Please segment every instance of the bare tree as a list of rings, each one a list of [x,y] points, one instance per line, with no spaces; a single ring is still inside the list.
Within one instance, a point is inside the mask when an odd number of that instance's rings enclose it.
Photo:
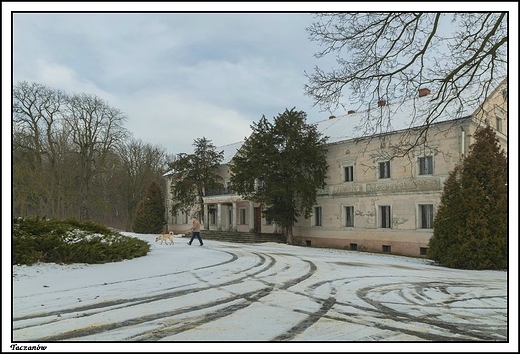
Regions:
[[[118,183],[113,185],[117,190],[117,196],[121,199],[119,202],[117,213],[122,214],[124,222],[124,229],[130,231],[132,223],[132,219],[150,184],[154,181],[163,181],[162,176],[166,170],[167,156],[165,149],[159,146],[154,146],[131,137],[118,147],[119,163],[118,167],[114,171]],[[160,184],[164,193],[166,193],[166,188],[164,184]]]
[[[111,150],[119,143],[128,136],[128,131],[122,126],[126,120],[126,116],[119,110],[109,106],[105,101],[94,95],[80,94],[76,94],[69,98],[68,103],[68,114],[64,120],[71,133],[70,138],[78,157],[80,173],[81,173],[80,182],[81,203],[79,213],[80,220],[89,219],[90,208],[88,202],[92,202],[91,185],[94,176],[102,172],[105,165],[105,161]]]
[[[165,170],[167,157],[164,148],[150,145],[134,139],[123,126],[126,116],[96,96],[84,94],[73,95],[36,83],[20,82],[13,87],[13,142],[13,185],[12,202],[14,215],[35,215],[51,217],[73,217],[93,220],[118,228],[129,229],[132,222],[132,217],[149,184],[154,180],[160,181]]]
[[[67,96],[62,91],[51,89],[38,83],[29,83],[24,81],[17,84],[13,89],[13,154],[17,164],[14,173],[19,178],[15,178],[13,182],[18,187],[13,189],[17,192],[25,191],[18,195],[22,200],[32,196],[40,206],[34,211],[42,215],[52,215],[56,213],[58,206],[60,179],[56,172],[60,166],[59,154],[64,145],[60,143],[60,127],[63,117],[63,111],[66,104]],[[26,173],[25,178],[20,177],[22,173]],[[25,187],[21,187],[25,182]]]
[[[426,143],[428,127],[437,121],[447,107],[462,112],[462,108],[472,102],[481,102],[495,86],[497,79],[507,75],[508,14],[503,12],[483,13],[431,13],[413,12],[375,13],[320,13],[315,15],[316,21],[307,28],[311,40],[319,43],[324,49],[314,54],[318,59],[334,54],[338,68],[328,72],[315,66],[314,73],[305,74],[309,81],[304,90],[324,111],[332,111],[339,108],[359,110],[363,107],[372,108],[381,100],[388,102],[401,102],[417,95],[418,89],[425,87],[432,91],[430,109],[426,112],[416,112],[410,123],[410,127],[420,127],[413,136],[408,136],[400,142],[402,155],[415,146]],[[392,116],[381,113],[378,117],[367,117],[363,122],[366,133],[383,133],[391,129]],[[348,88],[349,103],[342,99]]]

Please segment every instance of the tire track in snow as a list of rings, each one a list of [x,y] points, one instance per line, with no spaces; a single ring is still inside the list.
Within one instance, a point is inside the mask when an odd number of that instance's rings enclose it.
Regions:
[[[445,305],[460,301],[471,301],[480,300],[490,297],[467,297],[467,293],[471,293],[471,289],[460,293],[450,293],[447,289],[451,287],[464,287],[459,283],[442,283],[421,282],[417,283],[396,284],[383,284],[359,289],[357,293],[359,298],[376,308],[380,313],[384,313],[386,318],[397,322],[417,323],[422,326],[432,327],[445,334],[423,333],[419,331],[408,330],[408,333],[423,339],[433,341],[449,341],[464,340],[495,341],[507,338],[507,328],[492,328],[486,329],[487,325],[473,323],[475,319],[467,313],[470,307],[466,306],[459,309],[468,314],[466,319],[464,315],[455,313],[456,308]],[[387,304],[396,305],[390,301],[374,300],[371,295],[375,294],[379,297],[397,289],[401,295],[398,306],[404,306],[408,309],[419,306],[432,308],[432,312],[437,314],[430,316],[416,316],[412,314],[396,310]],[[446,295],[450,295],[449,299],[438,301],[427,301],[434,299],[430,296],[416,297],[414,301],[409,297],[403,295],[403,287],[418,294],[438,291]],[[396,330],[393,327],[374,321],[373,325],[382,329]],[[449,322],[438,318],[444,315],[449,315],[454,318]],[[399,328],[400,331],[406,332],[406,329]]]
[[[262,274],[271,269],[276,264],[276,259],[270,255],[266,255],[256,252],[251,252],[247,254],[254,254],[258,260],[255,264],[248,268],[235,271],[235,274],[245,274],[234,280],[215,285],[211,285],[162,293],[158,295],[100,303],[47,313],[45,317],[61,314],[91,311],[90,315],[86,313],[82,317],[93,316],[97,314],[118,309],[122,309],[162,300],[214,289],[220,289],[226,286],[242,283],[245,279],[252,279],[259,280],[266,284],[266,288],[252,293],[231,294],[225,299],[208,303],[202,306],[191,307],[137,318],[117,323],[74,329],[65,333],[45,337],[38,340],[48,341],[69,340],[125,327],[146,323],[181,314],[210,309],[224,304],[242,300],[241,304],[232,304],[209,315],[205,315],[202,319],[177,328],[176,333],[194,328],[204,323],[230,315],[246,307],[271,293],[274,287],[284,290],[310,277],[316,271],[316,267],[311,261],[303,261],[309,268],[306,274],[294,279],[290,279],[281,284],[276,284],[263,279]],[[171,330],[161,335],[156,330],[151,337],[157,340],[165,336],[172,334]],[[33,326],[40,326],[44,324],[52,324],[56,319],[45,322],[18,328],[17,329],[27,329]],[[214,266],[207,266],[194,269],[194,274],[197,270],[219,267],[227,261]],[[42,317],[42,316],[27,316],[16,318],[18,320]],[[234,261],[239,258],[238,254],[233,254]],[[260,268],[250,274],[246,273],[256,268]]]
[[[204,328],[207,323],[220,324],[219,320],[241,312],[254,304],[262,306],[279,306],[273,300],[279,291],[290,292],[300,298],[305,298],[319,307],[314,310],[292,308],[279,305],[280,310],[297,312],[301,316],[293,323],[288,322],[284,333],[274,335],[266,340],[277,341],[312,340],[313,330],[322,325],[339,328],[370,328],[365,335],[362,331],[355,339],[347,332],[344,340],[371,341],[391,341],[403,336],[409,340],[438,341],[507,341],[507,308],[501,305],[507,302],[507,294],[500,288],[493,289],[491,285],[484,295],[477,292],[483,285],[479,285],[474,289],[463,281],[445,282],[441,276],[440,281],[408,282],[398,275],[381,276],[373,272],[363,277],[348,277],[348,268],[363,266],[376,269],[374,265],[354,262],[332,262],[337,266],[345,266],[345,277],[332,277],[324,280],[322,276],[312,277],[319,269],[325,275],[329,269],[327,258],[314,262],[305,257],[273,252],[265,253],[242,248],[234,252],[219,250],[231,254],[229,261],[197,268],[187,271],[197,279],[197,285],[189,284],[166,288],[161,293],[67,308],[44,313],[18,317],[14,319],[20,330],[30,330],[37,326],[59,323],[54,316],[59,314],[72,316],[78,312],[85,312],[85,319],[92,318],[114,311],[140,309],[145,306],[165,300],[175,300],[192,295],[201,295],[211,297],[213,293],[219,295],[206,303],[165,308],[163,312],[150,313],[143,316],[130,317],[121,321],[91,325],[86,322],[78,322],[77,328],[67,328],[66,332],[48,335],[38,341],[84,340],[95,339],[102,334],[126,337],[114,340],[145,341],[175,340],[176,334]],[[153,277],[160,280],[169,275],[175,283],[177,277],[186,271]],[[484,315],[487,311],[497,319],[488,324]],[[207,277],[209,272],[219,272],[217,276]],[[245,284],[256,284],[257,288],[253,290]],[[238,260],[252,261],[246,266]],[[405,270],[415,271],[414,267],[404,267]],[[288,262],[286,257],[290,257],[297,262]],[[131,279],[137,286],[140,279]],[[504,325],[501,325],[500,316],[504,316]],[[23,324],[31,320],[39,323]],[[110,283],[115,286],[125,282]],[[244,285],[244,290],[240,291],[240,285]],[[13,335],[14,340],[17,333],[16,329]]]

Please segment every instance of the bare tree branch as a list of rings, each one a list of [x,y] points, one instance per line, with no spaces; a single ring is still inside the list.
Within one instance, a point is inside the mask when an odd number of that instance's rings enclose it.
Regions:
[[[383,98],[389,101],[401,101],[414,95],[419,87],[427,85],[436,94],[436,98],[447,97],[454,87],[459,89],[475,82],[506,75],[507,71],[507,13],[352,13],[316,13],[317,21],[307,28],[311,40],[318,42],[325,48],[314,55],[318,58],[334,54],[339,68],[326,72],[317,66],[312,74],[306,74],[309,81],[305,88],[306,93],[325,111],[331,111],[348,104],[341,99],[348,88],[350,102],[361,107]]]
[[[490,92],[493,79],[507,75],[507,46],[508,42],[507,13],[373,13],[317,13],[315,22],[307,28],[310,40],[318,42],[324,49],[314,54],[318,59],[328,55],[335,55],[337,67],[327,72],[316,66],[313,73],[306,73],[308,80],[305,91],[323,111],[333,112],[340,108],[367,112],[362,124],[354,129],[363,129],[365,137],[392,132],[392,115],[403,101],[416,97],[419,88],[426,87],[431,90],[430,107],[427,111],[414,109],[414,115],[410,119],[410,126],[416,129],[401,134],[400,145],[394,147],[395,153],[403,157],[416,146],[427,143],[429,129],[441,117],[448,107],[452,111],[461,112],[471,103],[481,102]],[[375,114],[373,108],[379,100],[394,104],[395,110],[380,109]],[[348,92],[348,102],[343,98]],[[471,95],[463,95],[471,90]]]

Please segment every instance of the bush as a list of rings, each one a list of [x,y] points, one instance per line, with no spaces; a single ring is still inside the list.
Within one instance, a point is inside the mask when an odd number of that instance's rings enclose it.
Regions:
[[[508,216],[507,199],[507,159],[504,151],[500,148],[494,130],[488,126],[477,130],[475,134],[475,143],[471,146],[469,155],[450,174],[444,185],[441,201],[434,222],[434,231],[429,243],[428,257],[444,266],[455,268],[472,269],[489,269],[500,270],[507,269],[507,220]]]
[[[124,236],[119,233],[104,226],[88,221],[81,222],[72,218],[62,220],[33,217],[23,218],[13,218],[13,264],[24,264],[29,265],[37,262],[72,263],[103,263],[120,261],[146,255],[151,246],[146,242],[136,238]]]

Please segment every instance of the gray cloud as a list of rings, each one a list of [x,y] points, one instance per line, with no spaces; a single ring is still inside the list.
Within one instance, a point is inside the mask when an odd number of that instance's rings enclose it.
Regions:
[[[127,127],[136,137],[146,142],[162,145],[169,153],[191,152],[194,139],[204,136],[220,146],[241,140],[250,133],[250,125],[264,115],[269,118],[293,107],[307,112],[309,122],[325,119],[328,115],[319,111],[303,93],[304,70],[312,70],[317,61],[312,57],[317,48],[308,39],[305,29],[313,20],[309,13],[36,13],[15,13],[13,20],[13,81],[34,81],[71,93],[83,92],[97,95],[129,116]]]

